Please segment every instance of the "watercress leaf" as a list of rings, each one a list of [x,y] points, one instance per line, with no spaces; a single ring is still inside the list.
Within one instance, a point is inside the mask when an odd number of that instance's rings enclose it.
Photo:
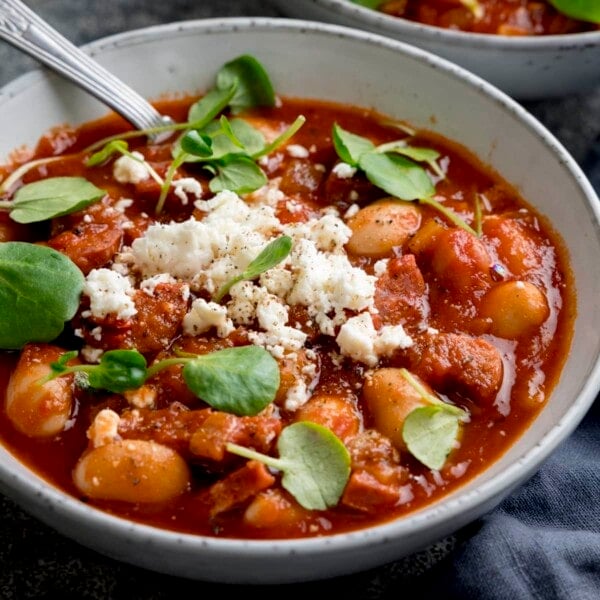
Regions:
[[[248,266],[243,273],[245,279],[252,279],[260,275],[283,261],[290,253],[292,246],[292,237],[283,235],[270,242]]]
[[[438,470],[443,466],[456,441],[459,430],[460,416],[438,404],[417,408],[410,412],[404,422],[402,432],[403,439],[410,453],[428,468]]]
[[[368,139],[345,130],[336,123],[333,125],[332,134],[334,146],[339,157],[343,161],[353,166],[358,166],[360,158],[363,154],[371,152],[375,149],[375,145]]]
[[[233,278],[221,287],[213,297],[213,302],[219,302],[229,291],[234,284],[240,281],[253,279],[282,262],[290,253],[292,246],[292,238],[286,235],[284,235],[270,242],[248,266],[242,273]]]
[[[89,383],[92,388],[107,390],[116,393],[121,393],[125,391],[138,388],[144,384],[147,373],[147,365],[145,357],[136,350],[112,350],[104,353],[101,358],[100,363],[87,371]]]
[[[214,194],[224,190],[228,190],[239,194],[248,193],[256,190],[265,185],[268,181],[266,175],[258,165],[249,157],[242,155],[233,155],[221,164],[215,165],[217,169],[217,175],[209,183],[209,188]]]
[[[395,154],[381,154],[374,152],[368,152],[360,156],[359,166],[365,173],[368,179],[375,185],[391,195],[404,200],[416,200],[434,196],[435,188],[425,169],[405,157]]]
[[[50,368],[53,374],[60,374],[64,372],[69,368],[67,364],[69,361],[77,357],[78,353],[77,351],[69,351],[71,352],[66,352],[59,357],[57,361],[50,363]]]
[[[574,19],[577,19],[594,23],[600,23],[600,3],[596,0],[549,0],[549,3],[553,5],[558,11]]]
[[[280,384],[280,373],[277,361],[263,348],[253,345],[225,349],[199,356],[186,362],[183,368],[183,377],[190,390],[213,408],[238,415],[255,415],[265,408],[274,398]]]
[[[377,152],[382,153],[394,152],[407,157],[417,162],[423,162],[427,163],[437,176],[441,179],[445,179],[445,174],[436,161],[440,157],[440,153],[430,148],[417,147],[407,145],[402,142],[390,142],[377,147]]]
[[[261,151],[265,146],[265,139],[263,134],[244,119],[238,118],[239,119],[234,119],[229,122],[232,132],[240,143],[245,153],[252,155]]]
[[[10,218],[19,223],[34,223],[69,214],[82,209],[99,200],[105,195],[105,191],[100,189],[82,177],[52,177],[24,185],[18,189],[13,198],[10,209]]]
[[[311,510],[324,510],[337,504],[346,486],[350,472],[350,456],[345,446],[331,430],[315,423],[301,421],[287,427],[281,433],[277,446],[283,469],[282,484],[304,508]]]
[[[191,129],[202,129],[222,112],[226,108],[233,97],[236,91],[237,86],[236,82],[232,82],[230,85],[212,89],[190,107],[188,114],[188,121]]]
[[[392,143],[388,144],[384,144],[376,148],[379,153],[394,152],[405,156],[417,162],[424,162],[428,163],[436,160],[440,157],[440,153],[433,149],[429,148],[406,145],[401,143]]]
[[[265,145],[265,140],[263,134],[254,128],[246,121],[242,119],[234,119],[228,122],[232,135],[240,145],[233,142],[231,138],[224,134],[220,122],[214,121],[201,132],[212,139],[212,152],[211,159],[217,160],[226,159],[235,154],[253,154],[262,150]]]
[[[354,3],[371,9],[376,9],[382,4],[384,0],[352,0]]]
[[[181,137],[179,141],[179,146],[182,151],[194,156],[204,158],[211,156],[213,152],[212,147],[212,141],[211,137],[196,130],[190,130]]]
[[[244,146],[242,142],[237,138],[232,128],[229,120],[225,115],[221,115],[219,122],[222,131],[225,136],[237,147],[243,150]]]
[[[18,349],[28,342],[46,342],[54,340],[63,330],[65,321],[70,320],[75,314],[79,306],[79,299],[84,283],[84,276],[75,264],[63,254],[49,247],[21,242],[5,242],[0,245],[0,323],[0,349]]]
[[[128,143],[123,140],[112,140],[106,144],[103,148],[93,154],[87,159],[85,163],[87,167],[92,167],[100,165],[106,162],[115,154],[122,154],[128,151]]]
[[[235,84],[236,88],[234,94],[229,103],[230,108],[234,114],[248,108],[260,106],[275,106],[275,94],[268,74],[260,62],[254,57],[250,55],[242,55],[226,64],[218,72],[216,80],[217,89],[228,89]]]

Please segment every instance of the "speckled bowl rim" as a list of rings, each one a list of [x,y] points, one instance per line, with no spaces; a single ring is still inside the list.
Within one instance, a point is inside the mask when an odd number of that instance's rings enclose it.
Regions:
[[[393,17],[354,3],[349,0],[292,0],[298,4],[311,3],[326,11],[334,18],[336,14],[352,19],[356,26],[361,23],[380,34],[398,37],[406,35],[408,39],[421,38],[425,40],[473,49],[482,48],[504,52],[534,52],[555,51],[600,46],[600,29],[596,31],[568,34],[536,36],[505,36],[467,32],[447,29],[419,23],[398,17]],[[283,3],[291,0],[274,0],[281,9]]]
[[[55,515],[65,514],[69,518],[116,535],[120,540],[125,534],[141,543],[150,541],[154,546],[169,548],[183,547],[200,553],[209,552],[213,559],[234,553],[240,557],[266,558],[284,555],[310,555],[313,559],[358,548],[362,550],[390,543],[404,536],[412,536],[438,528],[465,513],[481,514],[481,508],[500,499],[537,470],[543,461],[570,435],[586,414],[600,389],[600,356],[598,356],[587,380],[581,385],[579,394],[565,414],[536,445],[496,476],[467,492],[458,491],[428,508],[376,526],[346,533],[306,539],[261,540],[225,539],[175,532],[137,523],[103,512],[69,496],[30,472],[26,475],[12,471],[0,462],[0,480],[9,495],[14,494],[34,500],[34,504],[43,503]],[[587,199],[590,216],[595,219],[596,229],[600,229],[600,203],[591,185],[575,161],[556,138],[519,104],[490,84],[453,63],[399,41],[347,27],[301,20],[277,18],[222,18],[190,20],[133,30],[100,39],[83,47],[90,54],[142,44],[149,40],[166,39],[181,35],[220,34],[252,29],[256,33],[272,30],[345,38],[357,43],[379,46],[399,52],[443,71],[495,102],[499,109],[511,115],[542,140],[551,152],[555,153]],[[0,89],[0,114],[3,103],[45,76],[39,69],[19,77]]]

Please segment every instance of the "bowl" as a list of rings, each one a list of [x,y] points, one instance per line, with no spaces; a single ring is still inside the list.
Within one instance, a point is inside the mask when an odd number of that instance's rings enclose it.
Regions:
[[[600,84],[600,72],[597,67],[600,60],[600,30],[575,34],[532,36],[528,37],[470,33],[430,26],[381,13],[369,8],[355,4],[350,0],[300,0],[293,2],[273,0],[284,15],[307,19],[313,19],[363,29],[406,42],[448,59],[482,77],[518,100],[536,100],[586,92]]]
[[[236,18],[181,22],[119,34],[87,45],[85,51],[149,99],[207,89],[217,68],[235,56],[250,52],[266,66],[280,95],[315,98],[376,108],[379,112],[432,131],[461,144],[518,189],[524,198],[553,223],[567,248],[577,290],[577,313],[571,345],[561,376],[543,410],[513,446],[485,471],[435,504],[391,522],[341,534],[306,539],[238,540],[179,533],[136,523],[101,511],[67,495],[30,470],[5,448],[0,446],[0,489],[37,518],[64,535],[109,557],[152,570],[187,578],[226,583],[275,584],[314,580],[365,570],[412,554],[452,533],[492,509],[535,471],[580,422],[600,389],[600,267],[599,201],[579,167],[557,140],[516,102],[480,78],[438,57],[395,40],[339,26],[282,19]],[[1,157],[22,145],[32,146],[43,132],[62,123],[77,124],[106,114],[105,106],[49,72],[40,70],[24,75],[0,90]]]

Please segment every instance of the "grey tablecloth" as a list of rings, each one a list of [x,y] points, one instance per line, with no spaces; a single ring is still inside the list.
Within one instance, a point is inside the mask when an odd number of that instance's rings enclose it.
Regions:
[[[551,600],[556,599],[592,600],[600,597],[600,409],[597,403],[581,425],[530,481],[510,496],[502,505],[464,530],[421,553],[374,570],[335,579],[294,585],[292,591],[302,594],[372,600],[388,598],[527,599]],[[9,500],[0,496],[0,599],[39,598],[144,599],[153,600],[182,597],[217,597],[224,592],[249,594],[266,599],[288,592],[280,586],[231,589],[226,585],[192,582],[146,571],[110,560],[65,538],[24,513]],[[179,20],[224,16],[281,16],[268,3],[255,0],[26,0],[27,4],[78,45],[120,31]],[[552,100],[526,103],[526,107],[539,118],[563,143],[584,168],[599,192],[600,186],[600,88],[591,93]],[[32,61],[0,42],[0,86],[36,65]]]

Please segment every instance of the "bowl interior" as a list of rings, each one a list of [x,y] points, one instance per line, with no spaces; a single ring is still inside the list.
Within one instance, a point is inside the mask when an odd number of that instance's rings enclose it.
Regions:
[[[577,317],[571,352],[565,363],[564,372],[546,407],[524,436],[485,473],[442,502],[408,518],[376,528],[377,532],[348,534],[329,542],[271,543],[266,554],[286,558],[290,547],[305,548],[294,568],[273,572],[273,564],[261,566],[247,555],[237,576],[244,582],[254,577],[282,582],[345,573],[410,553],[478,516],[534,471],[544,458],[578,425],[600,388],[600,332],[597,327],[600,317],[600,237],[598,200],[582,172],[556,139],[512,100],[482,80],[434,56],[385,38],[330,25],[274,19],[227,19],[179,23],[127,33],[96,42],[87,48],[96,59],[150,100],[173,94],[203,91],[212,84],[212,75],[223,63],[242,53],[253,53],[267,68],[280,95],[319,98],[369,107],[459,142],[514,185],[528,202],[549,218],[567,245],[577,289]],[[107,113],[105,106],[69,84],[46,72],[33,72],[0,90],[0,163],[16,146],[33,144],[43,132],[55,125],[85,121]],[[44,501],[26,501],[39,514],[51,505],[65,517],[63,531],[85,540],[85,527],[77,534],[75,524],[88,513],[63,498],[58,509],[55,502],[60,496],[32,478],[0,449],[0,480],[4,489],[22,499],[34,493]],[[179,546],[190,552],[186,561],[160,564],[162,554],[151,549],[146,557],[136,559],[128,551],[118,557],[177,574],[220,580],[232,579],[223,566],[193,563],[194,553],[210,547],[216,559],[232,551],[235,543],[177,537]],[[124,528],[118,519],[95,515],[91,520],[115,531]],[[315,551],[329,556],[337,551],[341,561],[315,565]],[[377,552],[365,552],[364,541],[379,539]],[[147,536],[149,528],[126,526],[129,541],[137,530]],[[174,543],[175,535],[160,533],[157,544]],[[96,541],[96,547],[110,554],[109,542]],[[261,544],[240,544],[245,550]]]

